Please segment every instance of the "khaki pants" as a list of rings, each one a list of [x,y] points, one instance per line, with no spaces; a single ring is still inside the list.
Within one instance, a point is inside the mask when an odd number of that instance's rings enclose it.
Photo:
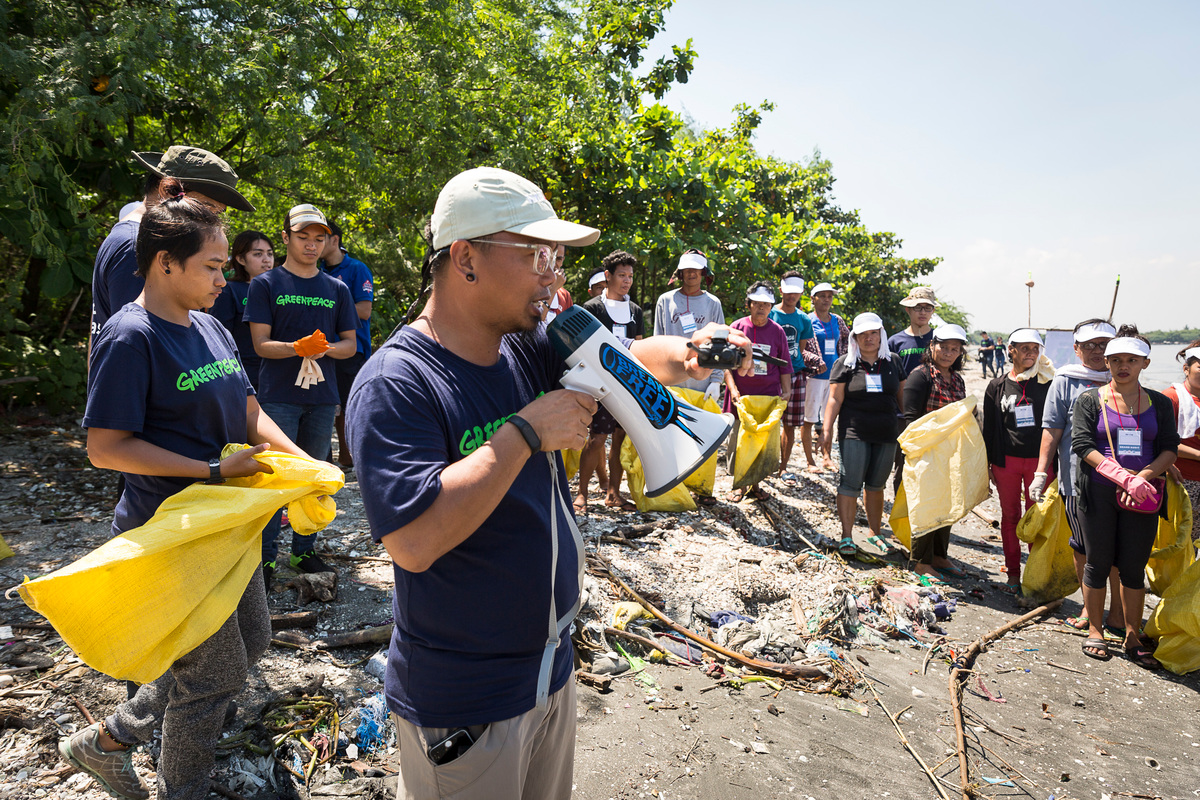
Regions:
[[[517,717],[490,724],[466,752],[447,764],[436,766],[427,757],[428,748],[450,734],[451,728],[421,728],[395,715],[400,761],[397,800],[440,798],[459,800],[557,800],[571,797],[577,712],[575,680],[572,675],[566,686],[550,696],[547,708],[543,711],[535,708]]]

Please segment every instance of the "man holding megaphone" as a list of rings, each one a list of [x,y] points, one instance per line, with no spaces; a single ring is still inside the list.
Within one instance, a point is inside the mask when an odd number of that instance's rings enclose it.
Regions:
[[[576,711],[569,626],[579,606],[584,552],[572,512],[559,449],[581,447],[597,404],[593,395],[559,388],[567,361],[550,343],[541,322],[541,305],[550,299],[556,245],[587,246],[600,236],[596,229],[560,220],[539,188],[522,177],[500,169],[476,168],[459,174],[442,187],[431,220],[430,250],[422,270],[422,295],[431,284],[429,299],[414,322],[397,330],[359,373],[348,403],[347,430],[373,538],[383,543],[394,562],[394,629],[384,686],[389,708],[398,715],[399,798],[452,796],[466,798],[568,797],[571,793]],[[720,328],[709,325],[688,338],[661,336],[635,342],[624,341],[626,370],[645,369],[665,385],[708,375],[695,358]],[[743,351],[739,371],[752,370],[750,342],[732,330],[728,341]]]

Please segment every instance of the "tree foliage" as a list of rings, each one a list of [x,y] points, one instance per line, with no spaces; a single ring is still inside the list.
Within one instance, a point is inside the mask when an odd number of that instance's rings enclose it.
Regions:
[[[463,168],[486,164],[513,169],[542,184],[561,215],[595,225],[605,231],[599,245],[570,255],[571,289],[582,291],[588,270],[610,249],[628,249],[644,261],[636,289],[639,301],[651,305],[687,246],[706,251],[718,275],[714,290],[737,317],[746,285],[797,268],[812,282],[828,279],[844,291],[838,302],[847,313],[873,308],[895,327],[898,299],[937,259],[902,260],[895,234],[871,231],[833,202],[833,167],[818,154],[801,164],[757,154],[752,136],[772,104],[738,105],[725,128],[698,130],[661,102],[672,84],[686,82],[698,57],[689,40],[652,64],[644,63],[647,44],[662,31],[668,0],[369,0],[357,5],[287,0],[21,0],[0,8],[0,263],[14,292],[0,309],[0,317],[21,322],[34,349],[75,346],[86,333],[86,291],[95,251],[121,205],[137,198],[145,175],[129,154],[184,143],[206,147],[232,164],[256,213],[229,213],[231,228],[277,231],[287,207],[313,201],[343,225],[348,247],[374,268],[379,286],[375,329],[385,334],[416,288],[415,266],[424,254],[420,232],[443,182]],[[5,374],[21,374],[21,358],[0,359]]]

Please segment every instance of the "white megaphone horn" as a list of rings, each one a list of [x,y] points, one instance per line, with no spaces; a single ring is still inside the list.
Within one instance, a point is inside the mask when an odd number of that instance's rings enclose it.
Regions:
[[[553,346],[570,368],[561,379],[563,387],[589,394],[602,403],[631,438],[643,464],[648,498],[661,495],[677,485],[704,464],[720,445],[732,428],[732,416],[706,412],[682,401],[655,379],[628,349],[588,311],[576,305],[559,314],[546,329]]]

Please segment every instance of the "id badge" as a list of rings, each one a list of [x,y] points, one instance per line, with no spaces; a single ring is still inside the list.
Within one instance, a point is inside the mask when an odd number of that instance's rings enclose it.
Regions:
[[[882,375],[868,374],[864,375],[866,382],[866,391],[869,393],[882,393],[883,389],[882,384]]]
[[[829,356],[836,356],[836,341],[832,338],[828,338],[824,340],[823,345],[824,355]]]
[[[764,376],[768,374],[769,365],[762,361],[754,360],[754,375],[759,376]],[[755,344],[753,347],[756,353],[762,355],[769,355],[770,346]]]
[[[691,334],[696,330],[697,326],[694,316],[689,312],[680,315],[679,320],[684,334]]]
[[[618,338],[626,338],[626,325],[614,323],[612,330],[613,335]]]
[[[1013,408],[1017,428],[1026,428],[1035,426],[1034,411],[1032,405],[1018,405]]]
[[[1129,456],[1140,457],[1142,454],[1142,438],[1140,429],[1134,428],[1119,428],[1117,432],[1117,456]]]

